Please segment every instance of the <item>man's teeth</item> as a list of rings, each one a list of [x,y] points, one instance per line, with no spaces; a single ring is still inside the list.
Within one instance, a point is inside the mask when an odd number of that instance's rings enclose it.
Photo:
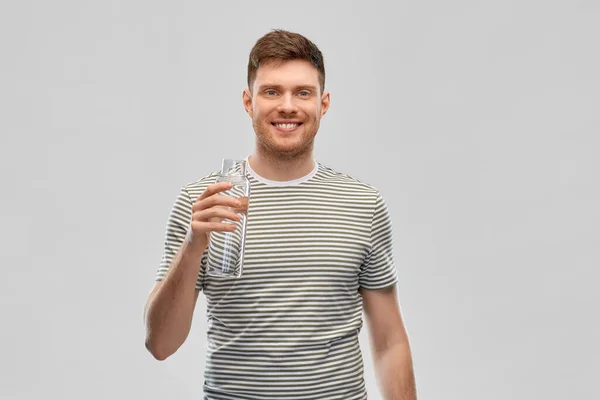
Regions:
[[[297,124],[275,124],[276,127],[282,129],[292,129],[296,128],[299,124],[295,123]]]

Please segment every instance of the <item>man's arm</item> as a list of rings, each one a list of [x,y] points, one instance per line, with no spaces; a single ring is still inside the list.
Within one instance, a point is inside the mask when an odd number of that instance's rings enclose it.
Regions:
[[[202,257],[209,244],[210,232],[234,232],[236,225],[222,222],[225,218],[237,222],[240,218],[237,212],[246,212],[248,204],[231,197],[219,195],[223,191],[231,189],[232,185],[229,181],[209,185],[192,205],[186,217],[185,212],[191,199],[183,197],[175,206],[169,221],[168,236],[180,238],[169,244],[170,248],[180,247],[169,266],[166,276],[155,285],[148,299],[144,314],[146,326],[146,347],[156,359],[163,360],[173,354],[185,341],[190,331],[193,315],[199,292],[196,288],[201,268]],[[190,218],[190,226],[183,224],[180,220]]]
[[[367,323],[369,328],[374,362],[377,379],[385,400],[417,400],[416,388],[411,351],[407,333],[401,315],[395,286],[379,290],[369,290],[361,289],[360,292],[363,298],[363,304]]]
[[[157,282],[149,296],[145,309],[144,317],[146,325],[146,347],[156,359],[163,360],[173,354],[185,341],[190,331],[193,315],[199,292],[195,287],[200,268],[200,262],[204,249],[195,247],[187,240],[183,245],[164,279]]]

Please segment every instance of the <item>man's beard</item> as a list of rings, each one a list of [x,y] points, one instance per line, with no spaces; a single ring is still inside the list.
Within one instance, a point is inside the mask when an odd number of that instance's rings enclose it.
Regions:
[[[274,160],[290,160],[301,157],[306,154],[311,153],[314,147],[314,140],[319,126],[318,122],[314,127],[313,125],[314,132],[306,132],[300,133],[303,135],[301,143],[297,146],[283,149],[279,146],[277,144],[271,129],[274,129],[272,125],[253,121],[253,127],[255,131],[257,150],[264,156]],[[302,124],[303,129],[306,129],[306,125]]]

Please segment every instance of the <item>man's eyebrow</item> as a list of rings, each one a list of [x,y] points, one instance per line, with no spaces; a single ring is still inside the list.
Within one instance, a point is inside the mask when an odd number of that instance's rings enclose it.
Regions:
[[[264,90],[268,88],[271,89],[275,89],[280,90],[284,88],[280,85],[276,84],[270,84],[266,83],[259,86],[258,90],[260,91]],[[299,85],[294,88],[295,90],[302,89],[306,89],[310,90],[315,91],[317,90],[316,86],[312,85]]]

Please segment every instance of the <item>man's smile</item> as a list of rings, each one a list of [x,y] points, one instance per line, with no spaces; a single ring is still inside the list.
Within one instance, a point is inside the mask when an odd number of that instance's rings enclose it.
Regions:
[[[302,123],[298,121],[276,121],[271,123],[271,125],[275,127],[278,131],[285,132],[291,132],[295,131],[298,127],[302,125]]]

